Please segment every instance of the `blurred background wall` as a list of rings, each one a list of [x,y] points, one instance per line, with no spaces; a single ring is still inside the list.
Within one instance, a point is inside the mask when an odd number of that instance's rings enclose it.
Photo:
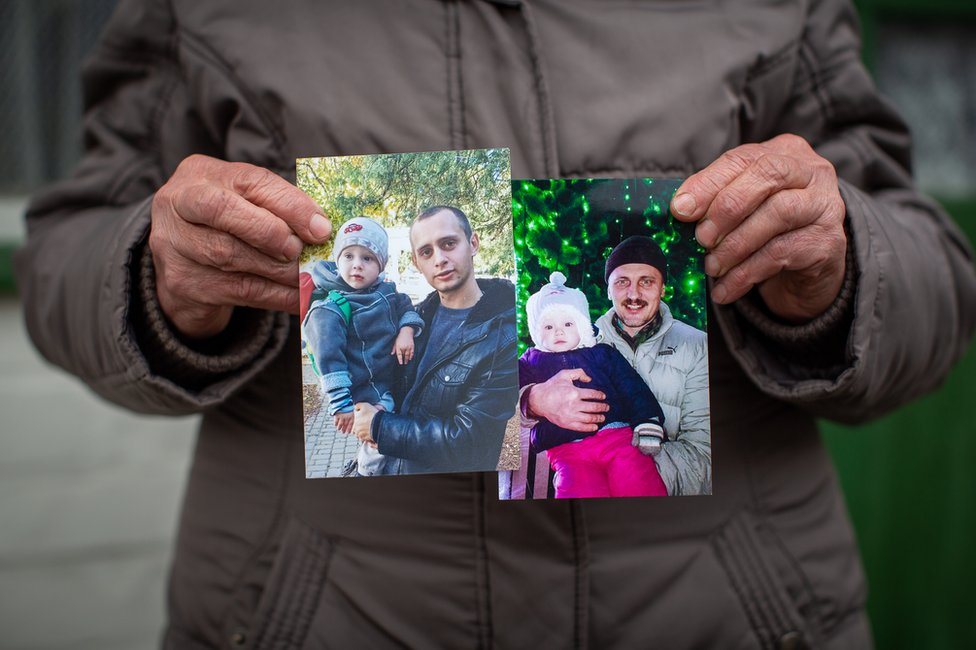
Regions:
[[[165,587],[180,499],[194,439],[195,419],[140,418],[99,400],[77,380],[44,364],[28,340],[13,287],[10,256],[23,235],[22,214],[27,195],[39,186],[68,174],[80,151],[80,64],[115,4],[115,0],[0,0],[0,193],[0,650],[147,650],[158,647],[164,617]]]
[[[940,391],[869,425],[852,429],[823,422],[824,438],[834,458],[857,535],[869,581],[869,611],[878,648],[976,648],[976,620],[971,611],[973,587],[976,583],[976,554],[971,549],[976,536],[976,420],[967,407],[976,402],[976,346],[972,346]],[[921,187],[941,201],[972,242],[976,240],[976,4],[970,0],[857,0],[864,33],[864,57],[880,88],[898,108],[911,127],[915,145],[915,172]]]
[[[45,365],[27,341],[11,276],[10,255],[23,236],[22,213],[29,192],[68,173],[80,152],[80,64],[116,0],[1,0],[0,5],[0,243],[0,521],[0,648],[129,650],[156,647],[163,618],[165,578],[183,480],[193,442],[194,419],[139,418],[97,400],[79,382]],[[969,548],[976,537],[976,430],[970,408],[976,395],[976,349],[971,349],[941,391],[868,426],[852,428],[823,423],[824,437],[834,457],[856,529],[870,583],[869,610],[879,648],[976,648],[976,619],[969,610],[972,585],[976,583],[976,557]],[[970,0],[858,0],[865,40],[864,57],[881,87],[910,123],[916,140],[916,170],[921,185],[943,203],[973,242],[976,231],[976,7]]]

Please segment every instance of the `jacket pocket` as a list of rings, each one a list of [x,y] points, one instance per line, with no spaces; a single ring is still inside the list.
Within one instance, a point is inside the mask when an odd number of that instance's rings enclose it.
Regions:
[[[298,649],[303,647],[327,580],[330,566],[337,544],[336,540],[327,536],[296,519],[292,519],[287,526],[276,558],[257,609],[249,646],[255,650],[269,649],[280,650]]]
[[[444,365],[435,372],[437,383],[442,384],[446,387],[455,387],[466,383],[471,372],[472,368],[462,363],[454,362]]]
[[[778,542],[774,532],[753,513],[744,511],[735,516],[712,540],[713,548],[737,596],[761,648],[818,648],[821,644],[802,611],[812,604],[812,597],[794,560]]]

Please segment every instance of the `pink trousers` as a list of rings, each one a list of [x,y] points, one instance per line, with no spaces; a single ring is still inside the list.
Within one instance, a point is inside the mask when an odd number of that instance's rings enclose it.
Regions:
[[[667,491],[652,457],[643,455],[632,443],[633,430],[630,426],[603,430],[579,441],[562,444],[548,450],[548,457],[555,474],[554,482],[556,498],[630,497],[647,496],[667,496]]]

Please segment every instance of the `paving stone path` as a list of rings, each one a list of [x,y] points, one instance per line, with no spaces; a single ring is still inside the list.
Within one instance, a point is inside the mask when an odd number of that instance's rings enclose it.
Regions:
[[[345,464],[356,456],[359,445],[358,440],[353,436],[340,433],[335,429],[332,418],[322,406],[321,400],[313,400],[314,406],[310,407],[306,406],[305,423],[305,445],[306,477],[311,479],[316,478],[339,477]],[[309,364],[304,364],[303,369],[303,380],[306,390],[318,390],[317,380]]]

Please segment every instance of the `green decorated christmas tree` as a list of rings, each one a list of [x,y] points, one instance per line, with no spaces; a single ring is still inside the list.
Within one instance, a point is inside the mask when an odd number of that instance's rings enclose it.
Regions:
[[[547,282],[550,274],[558,270],[566,276],[568,285],[579,288],[587,295],[593,321],[610,307],[604,276],[605,260],[615,245],[631,235],[648,235],[659,244],[668,261],[664,298],[676,318],[702,330],[706,329],[705,283],[703,269],[703,250],[694,238],[694,225],[672,220],[668,204],[681,181],[670,179],[585,179],[581,180],[526,180],[513,182],[514,235],[518,278],[517,295],[519,310],[519,354],[531,345],[525,321],[524,307],[529,296]]]

